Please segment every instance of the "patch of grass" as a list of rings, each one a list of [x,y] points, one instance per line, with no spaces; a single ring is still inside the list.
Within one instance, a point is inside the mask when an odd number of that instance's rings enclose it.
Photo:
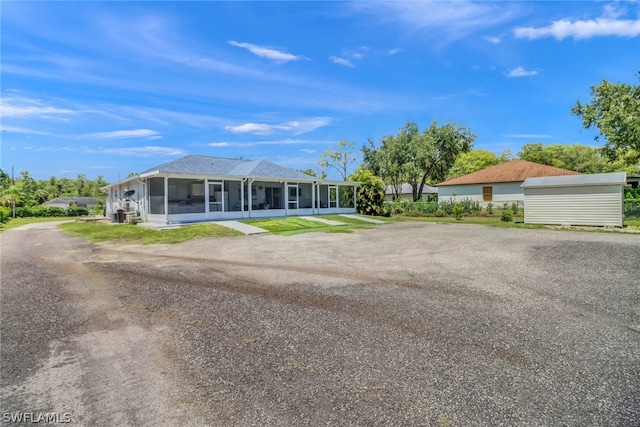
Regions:
[[[62,217],[40,217],[38,218],[20,218],[10,219],[5,223],[0,225],[0,232],[25,225],[34,223],[38,223],[58,221],[74,221],[76,218]]]
[[[332,215],[319,217],[329,219],[345,223],[345,225],[337,226],[328,225],[315,221],[307,220],[303,218],[294,217],[242,220],[241,222],[265,229],[275,234],[286,236],[308,232],[346,233],[351,233],[353,229],[364,228],[370,228],[373,224],[367,223],[363,221],[353,220],[339,216],[333,216]]]
[[[358,219],[352,218],[339,215],[324,215],[320,216],[317,216],[318,218],[330,220],[344,223],[348,224],[361,225],[376,225],[360,219]]]
[[[85,238],[93,242],[114,241],[143,244],[171,244],[180,243],[197,238],[210,237],[228,237],[242,235],[244,234],[240,232],[217,224],[208,223],[189,225],[178,228],[166,230],[155,230],[136,225],[126,224],[114,224],[94,223],[90,222],[84,223],[75,223],[60,224],[60,228],[73,235]]]
[[[640,228],[640,218],[626,218],[623,223],[625,227],[633,227]]]
[[[545,227],[544,225],[532,224],[523,224],[523,217],[514,217],[514,222],[506,222],[502,221],[500,216],[488,216],[486,217],[474,216],[462,217],[461,221],[453,217],[417,217],[395,216],[391,218],[395,221],[415,221],[441,223],[458,223],[484,225],[503,228],[527,228],[540,229]]]

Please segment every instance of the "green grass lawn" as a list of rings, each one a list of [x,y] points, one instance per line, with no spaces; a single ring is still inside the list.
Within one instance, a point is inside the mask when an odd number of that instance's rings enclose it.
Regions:
[[[165,230],[155,230],[136,225],[126,224],[116,224],[94,223],[91,222],[83,223],[74,222],[63,224],[59,227],[73,235],[85,238],[93,242],[114,241],[143,244],[171,244],[183,242],[197,238],[210,237],[227,237],[243,235],[243,233],[221,225],[211,223],[207,223],[188,225],[178,228]]]
[[[311,232],[350,233],[355,229],[364,228],[370,228],[375,225],[367,222],[335,215],[319,216],[319,218],[328,219],[345,223],[345,225],[337,226],[328,225],[315,221],[307,220],[303,218],[293,217],[242,220],[241,222],[265,229],[275,234],[286,236],[302,233]]]

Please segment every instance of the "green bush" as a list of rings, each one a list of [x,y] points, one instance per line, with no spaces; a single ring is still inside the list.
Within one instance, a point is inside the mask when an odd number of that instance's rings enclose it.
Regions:
[[[443,217],[447,216],[447,213],[444,211],[440,209],[439,209],[435,212],[435,216],[438,217]]]
[[[85,216],[89,214],[89,210],[85,207],[75,206],[71,206],[67,209],[66,214],[68,216]]]
[[[514,216],[518,214],[518,204],[514,201],[513,203],[512,201],[511,207],[512,213]]]
[[[501,217],[501,221],[506,222],[512,222],[513,220],[512,214],[509,212],[505,210],[502,214]]]
[[[2,206],[1,208],[0,206],[0,223],[6,223],[7,221],[11,216],[11,209],[7,207]]]
[[[464,212],[463,206],[461,203],[457,203],[453,206],[452,211],[452,213],[456,219],[457,220],[461,220],[462,216]]]
[[[493,203],[489,202],[491,203],[488,203],[487,208],[486,206],[487,214],[491,215],[492,213],[493,215],[493,205],[494,207]]]

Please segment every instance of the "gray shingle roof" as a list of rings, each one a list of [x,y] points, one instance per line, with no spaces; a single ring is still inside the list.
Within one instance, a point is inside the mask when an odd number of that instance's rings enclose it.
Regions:
[[[223,175],[243,177],[281,178],[292,179],[313,180],[315,178],[290,168],[283,167],[264,160],[249,161],[245,160],[196,155],[189,155],[180,159],[149,169],[143,173],[158,171],[162,173],[191,174],[216,175]]]
[[[425,184],[423,188],[422,194],[438,194],[438,188]],[[400,194],[413,194],[413,188],[411,184],[404,183],[402,184]],[[395,195],[395,189],[392,185],[385,187],[385,194],[390,195]]]

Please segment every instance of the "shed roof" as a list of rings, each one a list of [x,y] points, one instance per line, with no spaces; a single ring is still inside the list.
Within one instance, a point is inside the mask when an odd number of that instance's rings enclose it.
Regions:
[[[141,173],[141,175],[147,173],[157,171],[161,173],[192,174],[215,175],[222,175],[244,177],[279,178],[289,179],[314,180],[315,178],[304,173],[263,160],[250,161],[246,160],[197,155],[189,155],[184,157],[150,169]]]
[[[539,177],[529,178],[524,181],[521,185],[522,188],[562,187],[571,186],[590,186],[613,185],[624,185],[626,182],[626,172],[616,172],[614,173],[588,174],[583,175]]]
[[[536,177],[570,175],[581,175],[580,172],[573,171],[519,159],[515,159],[466,175],[450,179],[436,185],[439,186],[479,184],[515,182],[524,182],[527,178]]]

